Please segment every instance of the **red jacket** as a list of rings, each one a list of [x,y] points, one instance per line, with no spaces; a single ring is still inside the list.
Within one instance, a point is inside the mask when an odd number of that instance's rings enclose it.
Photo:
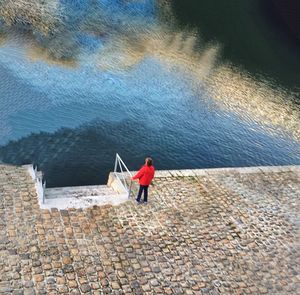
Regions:
[[[144,165],[133,177],[133,179],[139,179],[139,180],[140,185],[149,186],[151,182],[154,177],[155,169],[153,165],[151,166]]]

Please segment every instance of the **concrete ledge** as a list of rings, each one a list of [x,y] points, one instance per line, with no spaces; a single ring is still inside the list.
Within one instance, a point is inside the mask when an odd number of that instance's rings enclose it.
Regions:
[[[109,174],[108,183],[107,181],[107,186],[111,187],[113,190],[119,194],[128,194],[128,193],[123,186],[119,179],[116,178],[113,172],[110,172]]]
[[[159,171],[155,171],[155,177],[163,178],[167,177],[171,177],[173,175],[168,171],[170,170],[157,170]]]
[[[41,207],[43,204],[44,192],[43,183],[42,185],[42,181],[41,177],[40,180],[37,176],[36,172],[38,172],[39,171],[35,171],[32,164],[27,164],[29,165],[24,165],[21,167],[25,168],[31,177],[35,187],[39,204]],[[40,173],[39,173],[40,175],[42,174]]]
[[[293,172],[300,173],[300,165],[292,165],[288,166],[265,166],[243,167],[221,168],[198,169],[194,169],[172,170],[157,170],[155,173],[155,178],[178,177],[200,176],[204,176],[223,173],[237,173],[241,174],[264,173],[274,173],[289,172]]]

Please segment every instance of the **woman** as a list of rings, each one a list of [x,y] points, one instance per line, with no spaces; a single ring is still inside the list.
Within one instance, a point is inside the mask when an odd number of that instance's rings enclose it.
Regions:
[[[155,170],[152,159],[148,156],[145,160],[145,165],[132,177],[132,181],[133,180],[139,179],[140,188],[139,189],[138,195],[136,200],[139,204],[140,202],[141,198],[143,191],[144,193],[144,203],[147,203],[148,193],[148,188],[151,182],[154,177]]]

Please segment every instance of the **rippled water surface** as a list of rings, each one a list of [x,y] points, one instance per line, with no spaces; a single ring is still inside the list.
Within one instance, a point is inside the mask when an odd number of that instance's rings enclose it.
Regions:
[[[2,40],[0,51],[0,160],[6,163],[20,164],[35,163],[44,171],[48,186],[78,185],[104,183],[113,166],[115,153],[119,152],[131,169],[137,169],[142,163],[145,156],[152,155],[158,169],[169,169],[286,164],[300,164],[299,147],[299,111],[297,86],[280,86],[268,76],[258,76],[223,57],[222,44],[212,36],[212,42],[201,40],[200,32],[178,26],[176,12],[168,1],[60,1],[38,2],[33,7],[30,1],[6,1],[0,2],[0,32]]]

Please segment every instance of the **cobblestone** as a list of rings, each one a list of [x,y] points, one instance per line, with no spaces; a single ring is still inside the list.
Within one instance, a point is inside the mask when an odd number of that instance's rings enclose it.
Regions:
[[[148,205],[137,204],[132,200],[117,206],[108,206],[63,210],[40,210],[38,203],[35,188],[31,178],[24,167],[0,165],[0,294],[300,294],[300,176],[298,167],[270,168],[266,167],[239,169],[214,170],[207,172],[199,170],[161,171],[151,187]]]

